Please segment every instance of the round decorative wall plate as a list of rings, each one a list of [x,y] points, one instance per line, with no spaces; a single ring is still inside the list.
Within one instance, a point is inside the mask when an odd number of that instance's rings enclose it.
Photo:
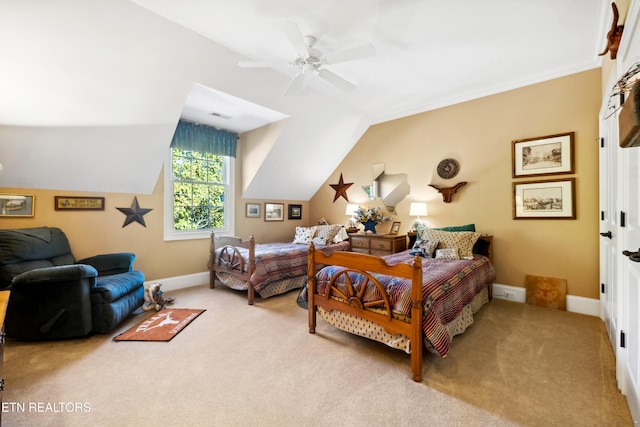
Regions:
[[[437,167],[437,172],[440,177],[445,179],[449,179],[454,177],[458,174],[459,170],[459,163],[455,159],[450,158],[442,160]]]

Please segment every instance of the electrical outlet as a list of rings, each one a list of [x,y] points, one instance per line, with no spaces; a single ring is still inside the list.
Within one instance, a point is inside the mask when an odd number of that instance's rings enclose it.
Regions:
[[[511,291],[504,291],[503,296],[505,297],[503,298],[515,300],[515,293]]]

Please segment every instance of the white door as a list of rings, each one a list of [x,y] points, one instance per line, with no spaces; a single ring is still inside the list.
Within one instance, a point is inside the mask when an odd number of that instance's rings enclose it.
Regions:
[[[602,115],[609,107],[603,106],[600,125],[600,267],[601,293],[601,313],[616,359],[616,375],[618,386],[627,399],[634,422],[640,422],[640,358],[639,354],[640,330],[638,310],[640,304],[640,147],[626,148],[619,148],[618,121],[618,113]]]
[[[602,313],[616,357],[616,374],[619,388],[626,397],[634,422],[640,424],[640,357],[639,352],[640,330],[638,310],[640,299],[640,147],[620,148],[619,144],[618,113],[611,115],[605,106],[612,91],[612,84],[640,62],[640,32],[635,24],[640,16],[640,2],[633,2],[626,21],[624,34],[601,111],[600,133],[604,140],[604,147],[600,149],[600,193],[601,212],[600,230],[601,234],[611,231],[611,236],[601,236],[601,278],[606,287],[601,299]]]
[[[622,211],[626,220],[626,224],[620,224],[621,235],[618,244],[624,248],[620,253],[620,267],[621,277],[618,296],[619,302],[618,307],[620,320],[617,326],[619,330],[618,343],[619,349],[616,353],[619,358],[617,365],[621,373],[617,375],[620,388],[627,398],[634,420],[638,423],[640,416],[640,378],[639,373],[640,363],[639,350],[640,330],[638,311],[640,300],[639,288],[640,284],[640,180],[640,147],[620,149],[621,155],[622,182],[617,182],[622,189]]]
[[[616,167],[617,153],[616,146],[618,138],[614,136],[617,131],[617,118],[612,113],[606,101],[601,112],[600,135],[600,158],[599,162],[600,170],[600,253],[601,317],[605,324],[613,350],[617,347],[616,337],[618,333],[617,320],[618,316],[617,309],[618,300],[617,295],[617,286],[618,280],[615,276],[616,271],[615,264],[617,260],[617,243],[618,239],[616,211],[616,184],[617,180],[615,174],[618,168]]]
[[[619,299],[620,303],[619,314],[621,321],[618,326],[620,330],[618,339],[622,354],[617,364],[621,369],[621,373],[618,377],[620,388],[627,397],[631,411],[636,421],[640,418],[640,410],[638,400],[640,396],[640,377],[638,373],[640,366],[640,358],[638,352],[638,340],[640,340],[640,328],[638,314],[640,299],[638,288],[640,284],[640,195],[640,174],[638,170],[640,166],[640,148],[623,148],[623,175],[624,181],[622,185],[624,195],[622,203],[627,219],[627,223],[622,234],[622,245],[626,248],[621,256],[622,264],[620,269],[622,276]]]

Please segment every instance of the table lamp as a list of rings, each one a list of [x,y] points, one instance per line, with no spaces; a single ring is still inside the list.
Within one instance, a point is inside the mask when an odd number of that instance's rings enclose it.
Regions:
[[[423,225],[422,219],[421,221],[420,216],[427,216],[427,206],[426,202],[412,202],[410,206],[409,215],[418,217],[413,222],[410,229],[413,231],[417,231],[418,227]]]
[[[359,209],[359,205],[355,204],[347,204],[345,212],[345,216],[346,215],[350,217],[348,222],[347,229],[348,232],[354,232],[358,230],[358,223],[356,219],[354,217],[355,212]]]

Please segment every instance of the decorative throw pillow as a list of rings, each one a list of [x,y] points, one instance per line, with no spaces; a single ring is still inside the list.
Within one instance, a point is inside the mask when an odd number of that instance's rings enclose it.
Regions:
[[[312,240],[312,244],[313,242],[314,246],[324,246],[328,243],[327,242],[324,238],[319,237],[315,237]]]
[[[417,240],[414,245],[410,253],[410,254],[414,255],[418,255],[424,257],[433,257],[434,252],[438,246],[439,242],[435,241],[423,240]]]
[[[316,226],[316,237],[322,238],[327,242],[332,242],[337,233],[338,233],[343,226],[340,224],[334,224],[332,225],[320,225]]]
[[[296,229],[295,235],[293,243],[304,244],[310,244],[316,232],[316,226],[310,227],[301,227],[297,226]]]
[[[344,227],[341,227],[340,229],[333,239],[333,243],[339,243],[341,242],[349,239],[349,236]]]
[[[473,254],[472,250],[474,245],[481,235],[480,233],[472,232],[450,232],[426,228],[421,230],[420,237],[423,240],[428,240],[439,241],[439,249],[453,248],[457,248],[459,257],[463,259],[473,259]]]
[[[456,260],[460,259],[457,248],[446,248],[444,249],[437,249],[436,251],[435,258],[438,259],[449,259]]]
[[[455,226],[437,227],[433,229],[438,230],[453,232],[457,232],[468,231],[474,232],[476,231],[475,224],[471,223],[472,224],[467,224],[459,226]],[[486,253],[486,247],[484,247],[481,239],[480,238],[472,248],[472,253],[475,254],[477,253],[482,254]]]

